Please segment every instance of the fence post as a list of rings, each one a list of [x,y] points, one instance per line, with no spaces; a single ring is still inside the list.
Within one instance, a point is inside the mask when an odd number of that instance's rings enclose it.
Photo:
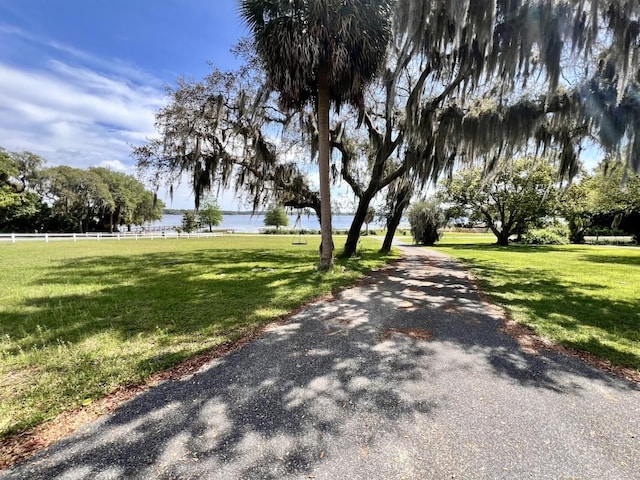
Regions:
[[[73,233],[73,241],[75,242],[77,241],[77,237],[76,233]]]
[[[49,239],[48,238],[48,233],[45,233],[45,243],[48,243]]]
[[[117,240],[120,240],[120,233],[118,233],[117,236]]]
[[[12,243],[16,243],[15,233],[12,233],[11,235],[11,239]]]

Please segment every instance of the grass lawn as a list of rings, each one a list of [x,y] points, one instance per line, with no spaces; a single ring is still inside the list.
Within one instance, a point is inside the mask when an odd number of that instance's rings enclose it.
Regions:
[[[62,411],[88,403],[124,385],[140,383],[152,373],[165,369],[193,355],[237,339],[247,332],[294,309],[315,296],[326,294],[359,278],[367,271],[390,260],[377,253],[380,242],[364,238],[359,258],[346,261],[336,260],[339,267],[329,274],[317,273],[319,237],[310,237],[308,246],[291,246],[291,237],[265,236],[237,236],[202,239],[58,242],[44,243],[26,242],[0,245],[0,435],[0,439],[50,419]]]
[[[570,347],[590,352],[607,359],[615,364],[640,370],[640,248],[566,245],[562,246],[520,246],[500,247],[489,244],[496,241],[492,235],[446,233],[435,248],[461,260],[478,278],[481,288],[496,303],[506,308],[515,320],[531,327],[539,334]]]

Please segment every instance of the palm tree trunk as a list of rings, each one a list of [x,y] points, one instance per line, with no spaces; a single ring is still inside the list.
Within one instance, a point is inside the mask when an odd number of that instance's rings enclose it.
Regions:
[[[319,267],[321,271],[329,270],[333,264],[333,256],[332,223],[330,191],[330,165],[329,108],[330,105],[329,94],[328,70],[326,65],[321,64],[318,73],[318,104],[317,108],[319,140],[319,177],[321,204],[321,255]]]

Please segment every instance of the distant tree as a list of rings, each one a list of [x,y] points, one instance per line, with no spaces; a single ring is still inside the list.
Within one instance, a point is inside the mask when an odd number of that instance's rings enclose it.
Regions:
[[[199,220],[201,225],[208,225],[211,233],[212,227],[220,225],[222,221],[223,217],[222,212],[215,198],[209,198],[201,205],[198,214]]]
[[[94,172],[100,177],[107,187],[114,202],[104,212],[104,218],[99,221],[103,227],[111,232],[118,230],[119,225],[131,225],[138,204],[143,198],[145,188],[143,184],[133,176],[101,167],[96,167],[88,169]]]
[[[463,169],[453,176],[439,191],[440,198],[457,212],[457,216],[464,216],[471,220],[484,222],[497,238],[498,245],[506,246],[511,235],[524,233],[535,222],[552,213],[555,203],[557,192],[554,182],[556,172],[551,164],[546,160],[529,157],[519,159],[499,161],[494,173],[487,178],[483,167],[475,166]]]
[[[131,225],[142,225],[147,222],[151,222],[162,219],[163,214],[163,210],[165,206],[164,202],[156,197],[151,191],[144,191],[140,198],[132,215],[126,219],[125,225],[127,225],[129,232],[131,229]]]
[[[583,188],[587,191],[587,209],[590,214],[590,226],[596,227],[622,230],[637,237],[640,236],[640,174],[632,174],[626,171],[618,164],[609,164],[605,162],[599,166],[589,178],[585,179]]]
[[[184,213],[182,220],[182,228],[185,232],[190,233],[197,229],[198,226],[196,216],[192,211],[188,211]]]
[[[32,189],[33,185],[40,169],[45,162],[42,158],[29,152],[12,153],[0,148],[0,232],[31,232],[45,228],[47,218],[50,214],[48,206],[43,202],[41,196]]]
[[[408,219],[411,226],[411,232],[415,242],[421,245],[433,245],[440,237],[440,229],[446,224],[446,219],[443,211],[434,200],[420,202],[410,207],[407,214]]]
[[[4,149],[0,149],[0,220],[1,222],[4,216],[6,219],[6,210],[19,203],[20,198],[16,184],[15,179],[18,173],[18,167],[16,163]]]
[[[567,225],[569,229],[569,241],[572,243],[583,243],[585,234],[593,219],[592,202],[590,201],[588,187],[588,177],[583,176],[579,181],[575,181],[560,191],[558,205],[558,214],[567,221]]]
[[[372,206],[367,209],[367,213],[364,219],[364,222],[366,226],[366,235],[369,235],[369,225],[374,219],[376,211]]]
[[[265,211],[264,220],[264,224],[267,226],[275,226],[278,231],[281,226],[287,226],[289,222],[289,219],[283,206],[272,205]]]
[[[57,223],[64,225],[69,221],[73,224],[76,231],[83,233],[89,230],[90,226],[114,207],[114,201],[108,186],[96,171],[79,169],[67,166],[58,166],[44,170],[41,175],[39,188],[52,204],[53,214],[58,217]]]

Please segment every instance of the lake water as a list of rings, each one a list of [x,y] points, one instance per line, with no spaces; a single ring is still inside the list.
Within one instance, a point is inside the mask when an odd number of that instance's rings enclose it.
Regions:
[[[264,215],[223,215],[223,222],[215,229],[227,229],[245,233],[258,233],[262,229],[266,228],[264,224]],[[182,223],[182,215],[164,215],[161,220],[154,222],[150,225],[155,228],[180,226]],[[334,215],[332,219],[332,224],[334,229],[345,230],[349,228],[353,219],[353,215]],[[319,230],[320,226],[316,216],[303,214],[301,217],[301,229]],[[287,228],[293,228],[296,221],[297,215],[289,215],[289,224]],[[369,228],[381,228],[376,222],[372,222]]]

